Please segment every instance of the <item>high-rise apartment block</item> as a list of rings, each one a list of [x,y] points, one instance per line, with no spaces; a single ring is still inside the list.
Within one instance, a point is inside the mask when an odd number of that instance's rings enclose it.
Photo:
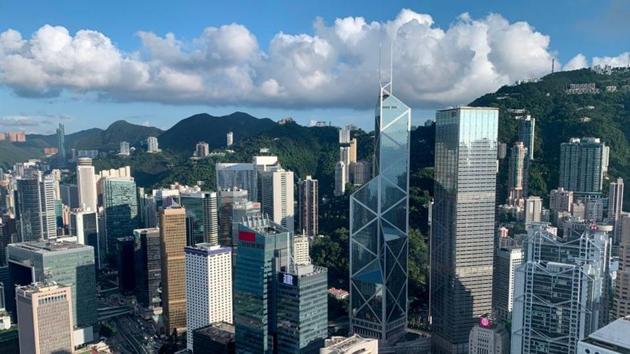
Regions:
[[[493,311],[496,315],[497,319],[503,321],[507,321],[511,319],[513,305],[513,301],[515,278],[517,268],[521,265],[523,258],[523,253],[520,245],[516,240],[506,237],[501,237],[497,248],[494,267],[493,292]]]
[[[146,228],[144,229],[138,229],[134,230],[134,238],[136,243],[134,259],[135,263],[134,268],[136,288],[135,286],[135,294],[137,300],[143,307],[158,306],[161,300],[159,291],[161,279],[161,256],[160,233],[159,228]]]
[[[516,142],[512,148],[509,161],[508,188],[508,205],[514,205],[518,204],[517,201],[524,197],[524,183],[526,180],[525,175],[526,171],[525,166],[528,159],[527,149],[522,142]]]
[[[356,138],[352,138],[349,145],[349,161],[350,163],[354,163],[357,162],[357,154],[358,150],[357,144],[357,140]]]
[[[309,236],[318,236],[319,204],[318,190],[319,184],[317,179],[313,179],[310,175],[305,179],[298,182],[298,206],[299,210],[298,218],[299,222],[297,231]]]
[[[295,228],[294,221],[294,173],[280,168],[273,171],[267,171],[260,174],[261,179],[262,197],[261,201],[263,212],[269,216],[275,223],[279,224],[293,232]]]
[[[204,142],[199,142],[196,144],[195,153],[195,157],[200,158],[204,158],[208,156],[209,154],[209,147],[208,143]]]
[[[466,353],[468,349],[470,331],[482,315],[490,313],[492,309],[493,260],[494,245],[497,141],[498,127],[498,108],[461,107],[436,112],[435,167],[435,196],[432,210],[431,261],[431,317],[433,332],[432,340],[433,352],[444,353]]]
[[[535,196],[531,196],[526,199],[525,204],[525,216],[524,220],[526,225],[541,222],[542,212],[543,207],[542,206],[543,203],[542,198]]]
[[[411,118],[411,109],[392,94],[390,83],[380,87],[378,104],[375,110],[375,147],[373,157],[375,164],[374,177],[350,196],[350,333],[376,338],[386,346],[396,343],[405,333],[407,325],[408,288],[407,283],[409,165],[409,142]]]
[[[130,146],[129,142],[125,141],[121,141],[123,142],[120,142],[119,153],[119,155],[124,156],[129,156],[130,154]]]
[[[72,292],[70,287],[55,284],[42,282],[16,288],[17,316],[18,320],[20,353],[46,354],[51,353],[74,353],[72,301]]]
[[[619,232],[617,223],[620,215],[623,211],[624,182],[622,178],[618,178],[613,182],[611,182],[609,187],[608,204],[608,221],[614,226],[613,239],[614,243],[617,244],[619,243]]]
[[[200,192],[180,192],[180,198],[181,204],[186,210],[187,244],[190,246],[200,243],[207,243],[218,244],[219,227],[218,218],[217,193],[213,192]]]
[[[571,208],[573,203],[573,192],[565,190],[564,188],[560,187],[561,188],[551,190],[550,194],[549,201],[550,210],[556,212],[572,212]]]
[[[147,143],[147,152],[150,153],[156,153],[160,151],[158,141],[159,140],[155,137],[151,137],[148,137],[146,141]]]
[[[341,196],[345,194],[345,189],[347,181],[347,171],[345,163],[342,161],[338,161],[335,166],[335,170],[334,177],[335,175],[334,194],[336,196]]]
[[[608,234],[591,227],[576,228],[560,238],[548,230],[546,224],[534,224],[528,230],[528,237],[524,249],[525,258],[516,276],[512,322],[511,353],[539,353],[561,354],[576,353],[578,342],[608,322],[609,269],[610,245]]]
[[[77,162],[77,169],[76,174],[79,199],[79,207],[88,210],[97,211],[97,191],[95,171],[90,158],[79,158]]]
[[[66,162],[66,158],[65,139],[65,128],[63,123],[59,123],[58,127],[56,131],[57,135],[58,153],[60,160],[64,163]]]
[[[304,265],[311,264],[309,248],[309,240],[308,236],[304,235],[294,235],[292,244],[293,244],[291,255],[293,263],[299,265]]]
[[[258,193],[257,188],[257,173],[255,164],[251,163],[216,163],[216,187],[218,191],[229,189],[236,189],[247,190],[250,201],[251,200],[256,202]]]
[[[617,272],[617,276],[615,282],[615,294],[613,298],[613,307],[611,312],[615,318],[630,316],[630,213],[621,213],[617,222],[617,226],[619,229],[619,247],[618,251],[619,257],[619,268]]]
[[[57,235],[57,230],[55,208],[54,181],[51,175],[45,176],[37,170],[31,177],[22,177],[17,179],[17,218],[19,222],[19,230],[20,240],[25,241],[30,241],[42,239],[54,239]]]
[[[206,243],[201,243],[193,247],[189,246],[185,248],[185,258],[186,272],[185,276],[186,294],[186,312],[187,346],[191,351],[193,348],[193,331],[216,322],[232,323],[233,316],[232,311],[232,253],[230,247],[223,247]]]
[[[161,210],[160,215],[161,266],[162,290],[162,302],[164,311],[165,323],[167,334],[186,327],[186,304],[185,281],[185,257],[184,250],[186,246],[186,212],[184,208],[175,206]]]
[[[569,142],[561,144],[560,167],[559,176],[559,186],[576,193],[601,193],[604,179],[607,173],[609,160],[609,147],[597,138],[587,137],[589,138],[571,138]]]
[[[232,131],[228,131],[226,135],[226,145],[227,147],[231,147],[233,145],[234,141],[234,136]]]
[[[287,263],[288,251],[291,240],[291,234],[287,229],[265,217],[259,216],[248,219],[240,224],[237,239],[237,251],[235,268],[234,303],[234,314],[236,345],[237,353],[273,353],[273,339],[277,326],[275,313],[276,303],[278,297],[274,295],[278,274]]]

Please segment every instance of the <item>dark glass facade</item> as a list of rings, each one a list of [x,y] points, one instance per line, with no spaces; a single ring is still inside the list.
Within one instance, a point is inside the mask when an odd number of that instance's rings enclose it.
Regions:
[[[106,178],[103,183],[103,202],[105,213],[105,221],[107,240],[108,244],[107,248],[109,253],[114,253],[116,250],[116,242],[117,238],[131,236],[138,223],[138,205],[135,180],[128,178]]]
[[[161,277],[161,262],[160,239],[160,233],[159,228],[150,228],[148,229],[140,229],[134,230],[135,242],[136,242],[134,259],[135,261],[135,275],[136,283],[135,292],[137,301],[145,307],[160,304],[160,295],[158,290],[160,285]]]

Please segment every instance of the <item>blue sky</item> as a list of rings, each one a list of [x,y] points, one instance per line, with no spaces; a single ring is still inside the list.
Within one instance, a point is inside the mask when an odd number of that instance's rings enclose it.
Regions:
[[[50,133],[57,121],[64,121],[69,132],[96,126],[105,127],[117,118],[167,129],[178,120],[195,113],[206,112],[217,115],[239,110],[276,119],[291,115],[303,124],[312,119],[330,121],[338,125],[350,122],[369,128],[372,124],[371,98],[364,98],[377,89],[376,61],[368,56],[378,57],[378,42],[387,42],[391,27],[396,30],[394,42],[402,51],[393,76],[400,86],[400,95],[412,105],[416,124],[431,116],[434,109],[453,104],[463,104],[472,98],[461,92],[482,93],[514,80],[543,75],[552,56],[568,69],[599,62],[607,63],[630,49],[630,6],[628,1],[366,1],[232,1],[220,2],[198,1],[118,1],[96,2],[74,1],[0,1],[0,33],[15,29],[26,42],[45,25],[62,26],[73,39],[79,30],[92,29],[111,41],[111,46],[95,54],[102,57],[114,52],[110,61],[100,61],[88,55],[88,62],[71,63],[73,58],[38,57],[41,53],[32,49],[16,51],[24,60],[13,66],[0,41],[0,131],[15,128]],[[62,68],[45,74],[48,79],[18,75],[9,70],[29,71],[31,67],[19,66],[34,62],[48,70],[49,59]],[[359,41],[348,34],[357,34],[334,22],[348,17],[364,19]],[[146,66],[128,77],[150,75],[142,85],[124,79],[130,62],[136,67]],[[460,40],[475,41],[481,37],[488,45],[464,47],[451,45]],[[89,69],[118,60],[124,63],[92,74]],[[495,57],[503,51],[515,56],[532,55],[522,61]],[[249,48],[233,47],[243,38],[253,40]],[[60,38],[49,34],[28,45]],[[211,59],[208,55],[194,54],[203,51],[222,53]],[[225,86],[230,100],[215,91]],[[486,81],[470,84],[481,72]],[[517,43],[531,43],[519,54]],[[481,59],[473,54],[490,47]],[[434,68],[434,64],[450,61],[450,65]],[[168,42],[167,33],[172,33],[177,42]],[[191,91],[179,94],[180,84]],[[402,26],[415,18],[416,26]],[[471,55],[467,60],[457,61],[460,55]],[[433,71],[453,71],[438,76]],[[177,47],[177,58],[173,59],[173,49]],[[217,31],[203,32],[209,26]],[[413,15],[400,12],[408,8]],[[230,29],[220,26],[238,24]],[[373,20],[381,26],[370,26]],[[457,81],[466,75],[471,79]],[[436,46],[423,46],[434,41]],[[174,46],[164,49],[167,42]]]

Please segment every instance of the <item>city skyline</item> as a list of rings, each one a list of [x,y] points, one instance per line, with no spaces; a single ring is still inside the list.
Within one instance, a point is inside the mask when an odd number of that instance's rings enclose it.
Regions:
[[[184,117],[203,112],[218,115],[245,110],[257,116],[278,119],[291,115],[302,124],[318,120],[369,127],[371,102],[366,99],[378,90],[378,42],[383,46],[383,66],[387,67],[388,48],[395,37],[394,46],[416,61],[396,63],[397,94],[414,109],[413,124],[421,124],[435,109],[467,103],[482,94],[518,80],[534,79],[550,72],[554,57],[556,71],[600,64],[628,65],[628,54],[622,34],[629,24],[621,19],[630,12],[630,5],[612,0],[599,3],[587,2],[565,11],[568,2],[523,4],[416,4],[406,1],[358,6],[353,2],[339,6],[321,6],[285,3],[263,6],[260,11],[274,19],[280,10],[293,11],[296,16],[282,17],[272,25],[262,24],[258,11],[245,10],[229,11],[238,1],[223,9],[199,11],[205,4],[180,4],[175,9],[157,3],[146,17],[141,6],[134,4],[114,22],[98,18],[96,14],[111,13],[117,6],[90,8],[64,2],[54,7],[41,3],[42,12],[30,12],[17,2],[5,3],[0,15],[0,98],[4,103],[0,109],[0,130],[24,129],[30,132],[53,133],[61,120],[70,133],[95,126],[103,128],[115,120],[124,119],[165,129]],[[361,83],[346,90],[344,77],[360,78]],[[219,82],[226,96],[210,95],[216,87],[208,82]],[[528,51],[513,57],[514,43],[528,47]],[[416,77],[415,82],[443,82],[439,85],[421,85],[406,81],[406,77]],[[31,78],[23,75],[25,66],[42,74]],[[435,71],[429,68],[448,62],[452,70]],[[168,14],[175,22],[163,23],[157,19]],[[439,43],[432,47],[423,43]]]

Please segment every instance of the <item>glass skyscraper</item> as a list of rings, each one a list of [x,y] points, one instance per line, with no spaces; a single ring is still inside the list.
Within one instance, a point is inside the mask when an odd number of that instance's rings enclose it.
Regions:
[[[430,312],[432,329],[432,353],[467,353],[470,329],[479,321],[478,317],[492,312],[492,302],[495,204],[497,161],[498,108],[461,107],[439,111],[436,115],[435,142],[434,203],[432,211]]]
[[[408,195],[410,108],[391,94],[391,83],[381,87],[376,111],[375,124],[374,178],[350,196],[350,328],[351,332],[363,336],[377,338],[385,344],[392,344],[405,334],[407,319]]]
[[[182,205],[186,210],[187,245],[193,246],[199,243],[210,243],[214,245],[218,244],[218,230],[217,205],[217,193],[213,192],[181,192],[180,199]]]
[[[124,237],[133,235],[133,231],[137,226],[138,205],[135,180],[129,177],[116,177],[112,178],[105,178],[103,181],[103,202],[105,213],[105,220],[107,240],[107,248],[109,253],[115,253],[116,247],[116,239],[120,237]]]

